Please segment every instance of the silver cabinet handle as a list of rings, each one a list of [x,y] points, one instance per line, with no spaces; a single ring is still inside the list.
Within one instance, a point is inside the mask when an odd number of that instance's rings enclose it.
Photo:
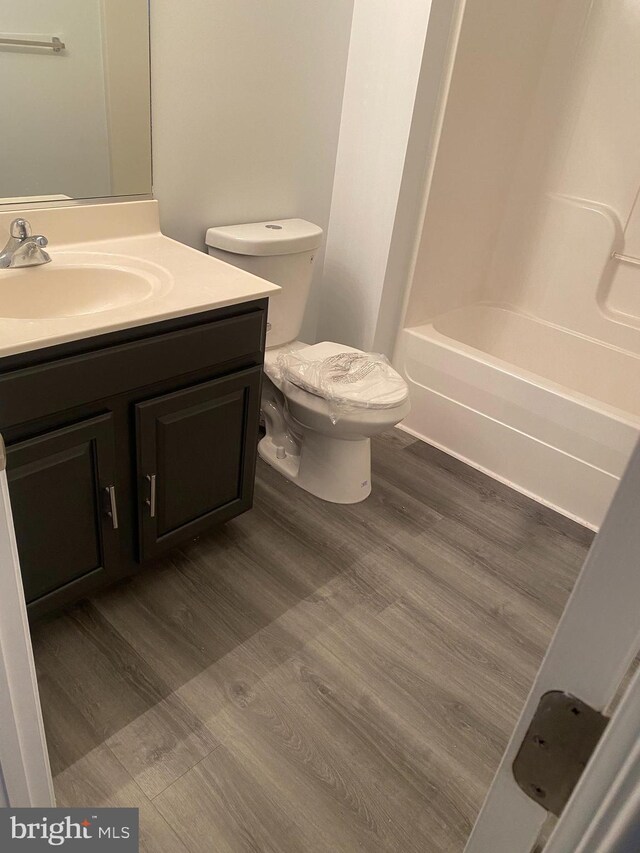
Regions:
[[[151,518],[156,517],[156,473],[151,475],[146,475],[146,478],[149,484],[149,498],[145,502],[149,507],[149,513]]]
[[[105,488],[105,489],[109,502],[110,509],[107,513],[111,520],[113,529],[117,530],[119,525],[118,518],[116,496],[116,490],[114,485],[112,485]]]

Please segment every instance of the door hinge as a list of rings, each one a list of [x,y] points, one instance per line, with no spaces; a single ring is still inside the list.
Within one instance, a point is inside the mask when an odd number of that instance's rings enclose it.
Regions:
[[[512,768],[516,782],[527,795],[554,815],[559,816],[571,795],[608,722],[608,718],[579,699],[561,691],[552,691],[543,695],[515,759]]]

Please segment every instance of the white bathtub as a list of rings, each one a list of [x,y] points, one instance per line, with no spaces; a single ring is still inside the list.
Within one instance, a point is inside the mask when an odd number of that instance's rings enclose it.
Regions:
[[[597,530],[640,431],[640,357],[503,307],[475,304],[443,314],[427,324],[402,330],[395,361],[411,387],[412,411],[402,426],[408,431],[565,514]]]

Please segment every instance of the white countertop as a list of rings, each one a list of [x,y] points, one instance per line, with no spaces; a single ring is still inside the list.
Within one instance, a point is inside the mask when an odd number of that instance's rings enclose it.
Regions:
[[[159,227],[157,201],[137,201],[108,204],[81,205],[27,210],[23,213],[0,212],[0,243],[4,244],[10,221],[22,214],[31,223],[34,233],[44,234],[49,240],[48,251],[53,261],[42,268],[29,268],[29,275],[37,275],[39,270],[65,264],[71,252],[91,256],[91,252],[102,265],[113,254],[115,265],[121,265],[130,257],[133,267],[137,262],[157,269],[160,286],[142,300],[96,312],[72,316],[23,319],[0,318],[0,356],[22,352],[254,300],[276,294],[280,287],[161,235]],[[0,289],[5,271],[0,269]]]

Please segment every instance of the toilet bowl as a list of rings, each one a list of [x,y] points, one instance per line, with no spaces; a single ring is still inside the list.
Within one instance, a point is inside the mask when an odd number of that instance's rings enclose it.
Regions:
[[[270,300],[261,407],[266,432],[258,446],[259,455],[288,479],[317,497],[334,503],[349,504],[364,500],[371,493],[371,437],[399,423],[410,411],[408,387],[402,378],[380,357],[331,342],[308,345],[297,340],[309,291],[315,255],[321,243],[322,229],[299,218],[210,228],[207,232],[206,241],[211,255],[280,285],[281,291]]]
[[[371,437],[397,424],[409,413],[408,391],[401,377],[389,368],[394,377],[390,398],[384,405],[370,400],[362,400],[359,405],[347,400],[341,402],[321,396],[322,390],[312,391],[301,387],[282,374],[278,361],[281,354],[294,351],[297,355],[316,348],[295,342],[287,347],[268,350],[265,357],[265,376],[263,380],[262,409],[266,432],[258,447],[260,456],[289,479],[321,499],[336,503],[355,503],[365,499],[371,493]],[[336,352],[361,353],[355,349],[325,342]]]

